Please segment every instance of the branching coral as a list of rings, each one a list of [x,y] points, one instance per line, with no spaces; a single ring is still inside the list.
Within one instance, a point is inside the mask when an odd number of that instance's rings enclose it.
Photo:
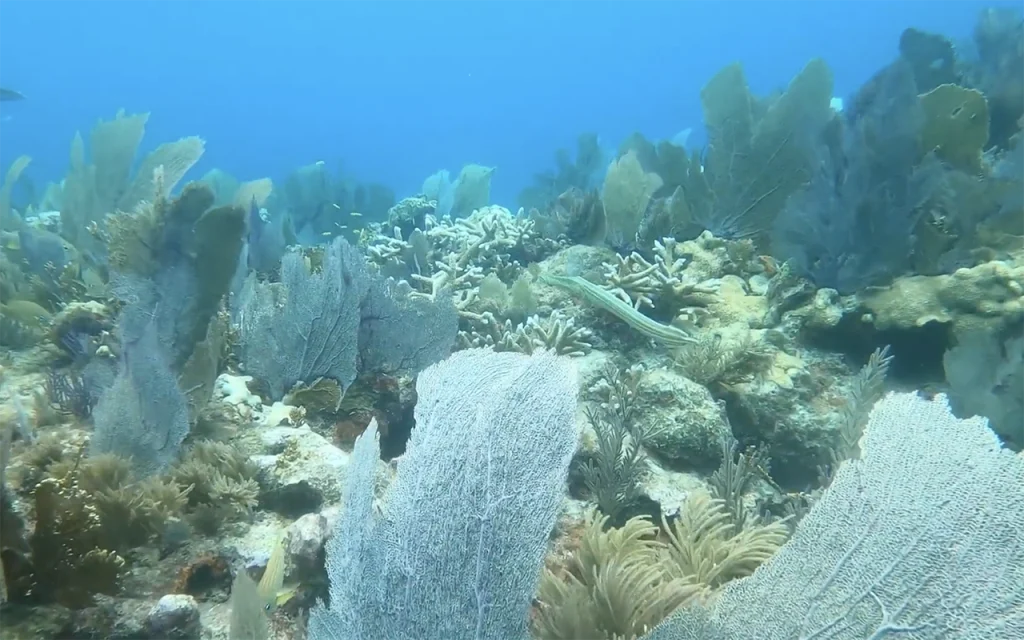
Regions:
[[[534,221],[527,218],[521,210],[519,215],[514,215],[504,208],[494,204],[477,210],[470,217],[454,220],[442,220],[440,224],[428,231],[428,236],[436,242],[442,252],[455,253],[463,264],[475,264],[482,267],[487,271],[496,273],[504,279],[509,279],[528,262],[538,260],[551,253],[560,246],[553,241],[543,238],[536,229]]]
[[[398,229],[383,229],[378,225],[366,233],[361,241],[371,261],[389,273],[397,269],[404,269],[407,273],[401,277],[412,278],[415,282],[431,285],[438,271],[445,264],[449,270],[463,271],[478,268],[487,273],[493,273],[508,281],[513,281],[527,263],[538,261],[562,246],[556,241],[545,237],[537,230],[535,221],[529,218],[521,210],[517,216],[497,204],[477,209],[468,217],[459,219],[426,217],[423,231],[413,232],[406,241]]]
[[[463,309],[476,294],[476,288],[484,277],[483,269],[476,266],[469,266],[454,254],[449,254],[445,259],[435,263],[435,271],[429,277],[418,274],[412,274],[412,280],[425,286],[426,292],[415,292],[411,295],[424,296],[433,301],[442,290],[447,288],[451,291],[457,308]]]
[[[436,301],[442,293],[449,294],[459,315],[461,328],[459,341],[463,347],[494,347],[498,350],[531,353],[537,349],[549,349],[565,355],[583,355],[591,349],[589,329],[575,326],[572,319],[556,314],[543,319],[531,316],[537,305],[525,264],[546,255],[559,246],[558,242],[543,237],[536,228],[536,223],[522,214],[514,215],[500,206],[487,206],[473,212],[469,217],[460,219],[424,217],[424,230],[417,229],[404,241],[398,228],[390,236],[378,228],[362,239],[371,263],[384,273],[407,279],[415,289],[411,296]]]
[[[529,317],[525,323],[514,326],[510,319],[501,323],[492,312],[475,313],[465,311],[460,314],[471,324],[472,328],[459,332],[459,340],[463,348],[480,347],[493,347],[497,351],[510,351],[531,354],[539,350],[553,351],[557,354],[576,357],[586,355],[592,348],[592,332],[585,327],[577,326],[572,318],[568,318],[557,312],[543,319],[536,315]]]
[[[767,369],[773,358],[772,352],[764,342],[755,338],[749,331],[737,339],[727,339],[722,334],[713,332],[704,332],[698,335],[696,343],[684,346],[677,353],[677,366],[686,377],[712,390],[746,381]]]
[[[664,238],[654,244],[654,262],[649,261],[634,250],[628,257],[617,256],[618,264],[605,264],[606,287],[622,300],[633,305],[638,310],[645,307],[657,310],[662,315],[671,319],[688,307],[703,307],[707,305],[709,296],[715,296],[717,289],[714,285],[695,282],[686,273],[687,260],[683,255],[676,240],[672,238]]]
[[[407,239],[403,239],[403,229],[397,226],[392,228],[392,235],[386,234],[387,228],[380,226],[364,228],[360,234],[358,245],[365,253],[369,261],[380,269],[383,274],[403,276],[431,274],[433,270],[432,257],[434,253],[434,245],[425,232],[418,228],[411,231]]]

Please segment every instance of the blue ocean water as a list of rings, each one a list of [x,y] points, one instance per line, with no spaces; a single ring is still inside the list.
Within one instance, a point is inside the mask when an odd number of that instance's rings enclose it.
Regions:
[[[811,57],[822,56],[834,71],[837,96],[847,96],[895,56],[900,33],[909,26],[966,39],[981,6],[1020,6],[1021,2],[873,2],[836,0],[828,2],[476,2],[130,1],[0,1],[0,83],[28,96],[25,101],[3,103],[0,127],[0,167],[24,153],[34,157],[27,174],[38,185],[64,176],[71,136],[120,110],[151,113],[142,152],[189,134],[207,139],[207,152],[188,177],[195,179],[215,166],[243,180],[269,176],[279,180],[296,167],[322,160],[359,180],[385,183],[400,197],[416,193],[425,177],[443,167],[455,172],[469,161],[496,167],[491,200],[514,209],[517,194],[538,171],[551,167],[556,148],[572,148],[580,132],[597,131],[603,146],[614,150],[624,137],[637,130],[650,139],[670,138],[689,126],[700,141],[700,88],[722,65],[742,61],[755,94],[784,86]]]

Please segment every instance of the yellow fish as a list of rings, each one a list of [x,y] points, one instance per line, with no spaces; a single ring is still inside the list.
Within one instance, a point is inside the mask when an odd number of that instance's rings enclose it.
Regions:
[[[283,534],[274,547],[268,561],[267,566],[259,583],[257,589],[264,608],[267,612],[273,612],[279,605],[279,592],[282,590],[286,564],[284,538]]]

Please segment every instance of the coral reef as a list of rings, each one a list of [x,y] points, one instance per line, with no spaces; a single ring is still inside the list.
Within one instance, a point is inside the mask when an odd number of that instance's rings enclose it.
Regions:
[[[187,182],[206,145],[195,136],[164,144],[136,160],[150,115],[119,113],[72,140],[69,174],[40,193],[21,188],[40,163],[16,157],[0,187],[0,618],[6,638],[483,638],[694,639],[822,637],[1024,638],[1024,503],[1024,276],[1024,23],[1011,11],[982,12],[969,49],[941,35],[908,28],[899,40],[899,54],[839,107],[827,63],[814,58],[780,92],[758,97],[739,63],[716,72],[700,92],[707,145],[631,135],[606,157],[596,135],[584,134],[522,193],[515,211],[491,201],[494,167],[466,163],[456,177],[439,170],[405,198],[314,162],[280,179],[239,180],[217,168]]]

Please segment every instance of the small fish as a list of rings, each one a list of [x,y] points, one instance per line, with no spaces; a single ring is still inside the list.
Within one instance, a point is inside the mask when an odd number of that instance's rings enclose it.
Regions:
[[[284,536],[281,536],[272,551],[263,575],[258,585],[258,592],[264,608],[268,612],[274,611],[278,605],[278,594],[282,589],[284,578],[286,561],[285,554]]]
[[[362,217],[363,214],[356,212],[355,213],[354,211],[349,214],[352,217]]]
[[[761,255],[756,257],[764,269],[766,275],[773,276],[778,273],[779,267],[778,262],[771,256],[765,255]]]
[[[284,588],[276,594],[275,608],[278,608],[284,605],[296,596],[300,585],[296,584]]]
[[[31,420],[22,403],[19,395],[16,392],[11,394],[11,402],[15,410],[15,420],[13,432],[15,429],[21,439],[30,442],[34,441],[34,429]]]
[[[25,96],[19,92],[11,89],[0,87],[0,101],[16,101],[25,99]]]
[[[332,207],[333,207],[336,209],[340,210],[341,208],[338,204],[334,203],[332,203]]]
[[[328,237],[332,235],[332,233],[328,231],[326,231],[321,233],[321,235],[325,237]]]
[[[315,166],[324,166],[325,164],[325,162],[321,160],[319,160],[314,163]]]
[[[35,328],[43,328],[48,325],[52,318],[52,314],[44,308],[36,303],[28,300],[20,299],[11,299],[5,304],[0,304],[0,316],[5,316],[27,326]]]

